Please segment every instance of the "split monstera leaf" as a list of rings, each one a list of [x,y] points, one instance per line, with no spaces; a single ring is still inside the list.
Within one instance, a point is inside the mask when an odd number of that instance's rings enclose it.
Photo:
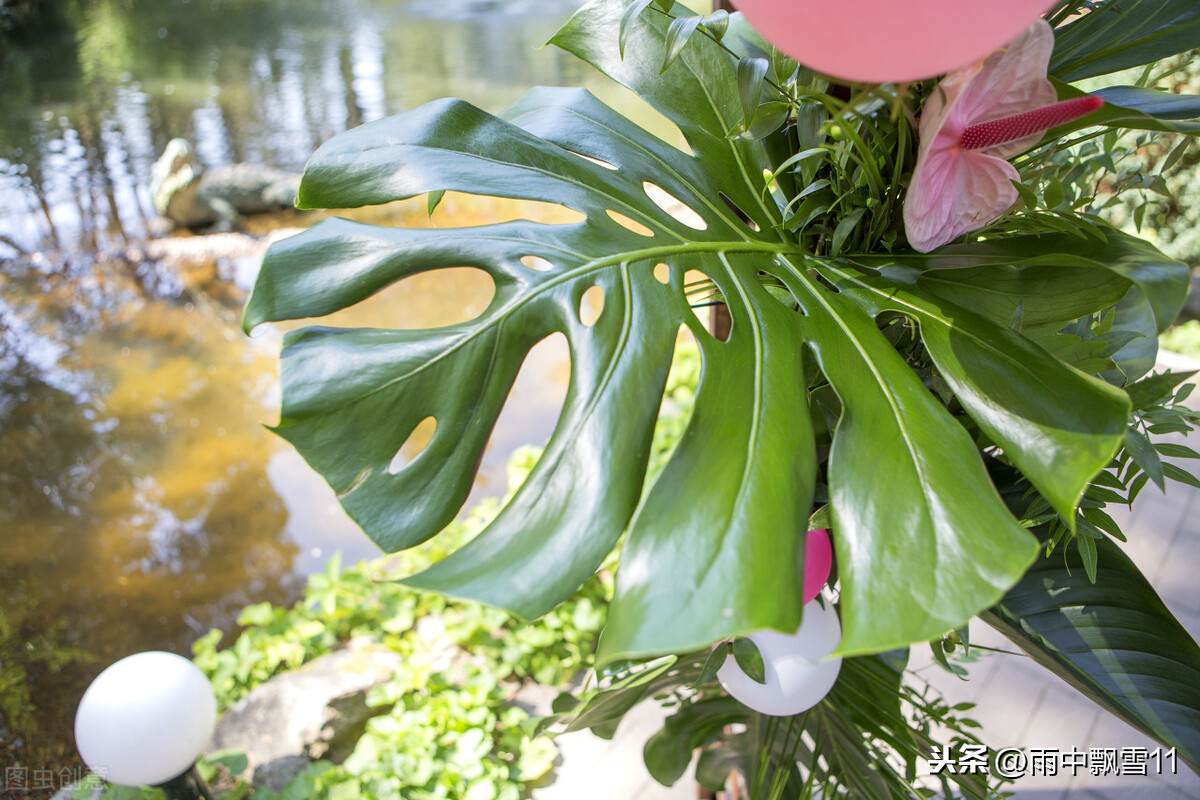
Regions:
[[[245,325],[331,314],[416,273],[468,265],[488,273],[496,289],[490,305],[472,321],[430,330],[304,328],[287,336],[282,360],[283,406],[277,429],[338,492],[347,511],[385,551],[411,547],[437,534],[464,504],[488,438],[525,356],[538,341],[561,332],[569,343],[572,376],[562,414],[538,464],[508,506],[475,540],[406,583],[537,617],[571,595],[625,535],[614,598],[600,646],[601,662],[689,651],[764,628],[794,631],[800,625],[803,536],[819,492],[829,494],[841,591],[842,655],[878,652],[939,636],[997,602],[1034,561],[1039,545],[1006,508],[986,470],[980,442],[1009,459],[1065,519],[1122,442],[1131,402],[1123,391],[1058,361],[992,312],[994,292],[966,276],[924,281],[932,267],[1067,269],[1076,279],[1049,303],[1030,287],[1028,307],[1063,325],[1132,294],[1162,319],[1173,318],[1186,268],[1112,230],[1083,257],[1073,236],[1053,235],[958,246],[927,255],[816,255],[783,225],[783,207],[765,178],[787,154],[782,132],[758,140],[734,135],[745,117],[733,51],[764,58],[770,49],[734,14],[722,43],[695,36],[660,75],[674,40],[670,18],[657,13],[624,20],[621,0],[598,0],[579,11],[552,41],[645,98],[683,132],[690,154],[654,137],[583,90],[536,88],[498,117],[460,101],[440,101],[347,132],[322,146],[307,166],[298,202],[305,207],[357,207],[448,190],[561,204],[585,215],[581,222],[557,225],[517,221],[482,227],[430,230],[385,228],[334,219],[272,247],[247,308]],[[651,438],[680,327],[698,340],[704,367],[688,429],[653,486],[644,486]],[[953,414],[876,324],[880,316],[908,319],[956,399]],[[734,320],[727,342],[711,337],[694,313],[684,277],[690,270],[705,275]],[[438,425],[418,458],[396,472],[392,460],[418,423],[432,415]],[[836,405],[833,433],[814,425],[813,390]],[[604,305],[595,321],[580,315],[583,295],[598,285]],[[693,214],[667,213],[655,199],[665,195]]]

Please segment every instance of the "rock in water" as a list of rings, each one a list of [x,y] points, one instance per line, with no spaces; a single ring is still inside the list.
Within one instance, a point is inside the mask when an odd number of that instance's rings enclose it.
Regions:
[[[217,224],[227,228],[236,227],[243,215],[261,213],[293,207],[301,175],[257,164],[241,163],[203,171],[196,162],[190,143],[178,137],[169,142],[162,155],[152,168],[150,189],[157,213],[179,226],[194,228]]]

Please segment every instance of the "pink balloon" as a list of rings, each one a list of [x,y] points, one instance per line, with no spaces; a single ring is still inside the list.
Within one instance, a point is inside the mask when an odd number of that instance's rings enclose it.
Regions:
[[[803,602],[807,604],[815,599],[830,576],[832,565],[832,548],[827,529],[809,530],[806,535],[805,550],[805,570],[803,592]]]
[[[1016,36],[1053,4],[1050,0],[732,0],[751,24],[772,44],[802,64],[824,74],[844,80],[873,83],[914,81],[935,76],[980,60]]]

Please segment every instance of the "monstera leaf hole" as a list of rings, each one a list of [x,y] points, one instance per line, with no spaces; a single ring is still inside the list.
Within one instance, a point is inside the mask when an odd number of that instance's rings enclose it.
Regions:
[[[835,294],[839,294],[842,291],[817,270],[813,269],[808,271],[808,276],[827,290]]]
[[[489,308],[495,296],[496,288],[492,277],[484,270],[471,266],[460,266],[419,273],[399,280],[360,301],[321,318],[321,323],[340,328],[389,328],[405,330],[435,329],[467,323],[477,318]],[[294,328],[295,323],[285,323],[285,329]]]
[[[658,263],[654,268],[652,273],[656,280],[665,285],[669,284],[671,274],[670,267],[664,263]]]
[[[701,327],[719,341],[726,342],[732,333],[734,323],[731,318],[728,331],[713,331],[711,324],[711,307],[724,301],[715,282],[709,275],[699,270],[689,269],[684,276],[684,288],[685,298],[691,311],[695,316]]]
[[[708,224],[697,212],[657,185],[645,180],[642,185],[648,197],[662,210],[681,223],[695,230],[703,231],[708,229]]]
[[[651,229],[623,214],[611,209],[605,211],[611,219],[626,229],[634,233],[650,238],[654,237],[654,233]]]
[[[433,416],[429,416],[419,422],[413,430],[390,462],[387,470],[389,474],[396,475],[415,460],[426,448],[436,431],[437,421]]]
[[[585,291],[581,297],[579,309],[580,320],[583,325],[590,327],[594,326],[602,313],[604,304],[604,292],[602,287],[595,285]]]
[[[800,300],[784,281],[775,274],[761,269],[758,274],[761,282],[769,294],[786,308],[796,312],[803,316],[807,316],[807,312]]]
[[[603,168],[613,171],[617,171],[619,169],[616,165],[604,160],[583,154],[576,151],[568,150],[570,152],[575,155]]]
[[[553,269],[553,264],[548,260],[542,257],[534,255],[527,255],[520,258],[520,263],[530,269],[540,272],[547,272]]]
[[[556,332],[538,341],[527,353],[496,421],[484,457],[485,464],[493,465],[500,475],[504,475],[508,458],[516,448],[527,445],[540,449],[544,448],[558,424],[566,398],[572,371],[568,341],[564,333]],[[490,483],[476,487],[490,494],[503,493],[506,481],[500,480],[494,488]],[[601,309],[598,305],[595,309],[598,318]]]
[[[586,215],[563,204],[538,200],[508,198],[457,191],[447,191],[431,216],[426,213],[427,220],[416,219],[405,222],[405,227],[427,227],[429,223],[440,229],[463,228],[521,220],[525,220],[547,225],[564,225],[577,224],[586,220]],[[356,217],[364,211],[355,209]]]
[[[717,192],[720,199],[734,212],[738,219],[752,231],[757,232],[760,230],[759,225],[740,207],[729,197],[723,192]]]

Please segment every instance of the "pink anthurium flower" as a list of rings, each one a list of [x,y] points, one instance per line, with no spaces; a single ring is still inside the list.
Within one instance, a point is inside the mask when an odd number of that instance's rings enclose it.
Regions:
[[[733,0],[734,4],[769,42],[805,66],[842,80],[874,83],[915,81],[942,74],[978,60],[1006,42],[1053,5],[1053,0],[924,0],[903,2],[896,0]]]
[[[919,252],[928,252],[967,232],[978,229],[1002,216],[1020,197],[1012,182],[1020,178],[1015,168],[1006,160],[1035,144],[1045,130],[1095,111],[1104,103],[1100,98],[1087,96],[1058,103],[1056,91],[1045,75],[1054,43],[1052,28],[1043,20],[1037,21],[1007,46],[974,65],[949,73],[927,100],[921,118],[918,158],[904,206],[905,227],[910,244]]]

